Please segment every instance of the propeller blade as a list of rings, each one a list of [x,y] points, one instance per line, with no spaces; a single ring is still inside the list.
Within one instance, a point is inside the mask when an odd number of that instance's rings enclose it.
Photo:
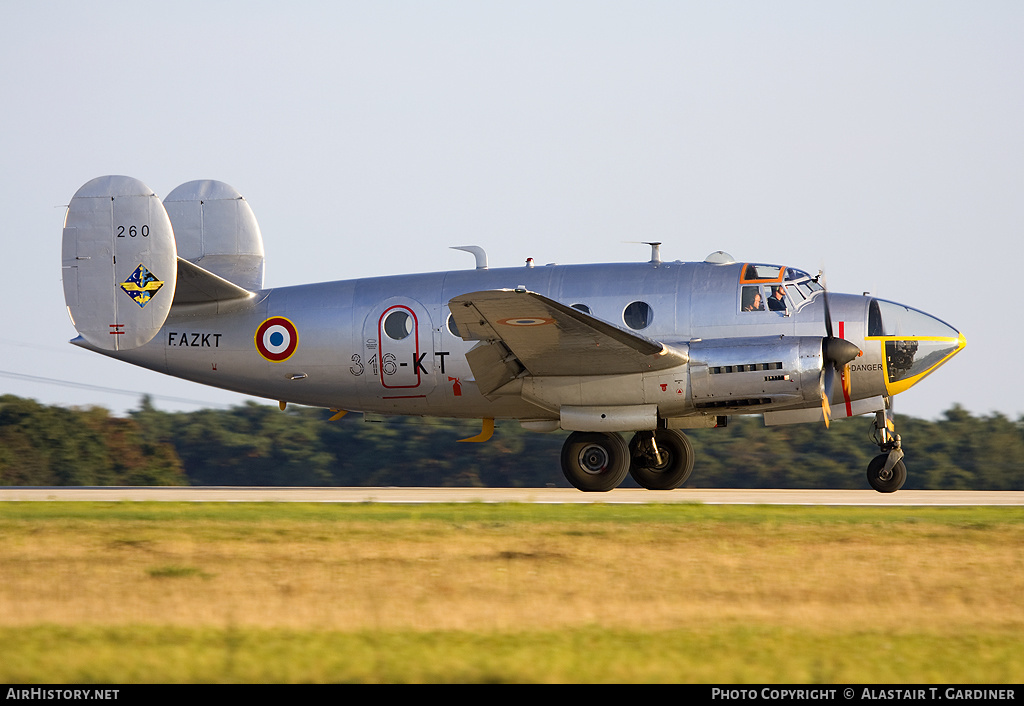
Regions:
[[[831,414],[830,399],[834,382],[835,372],[833,366],[824,366],[823,370],[821,388],[822,409],[826,428],[829,428],[831,420]]]
[[[842,338],[838,338],[834,336],[828,289],[825,283],[823,273],[819,273],[818,281],[822,288],[823,304],[826,334],[823,344],[823,356],[835,366],[836,372],[841,372],[847,364],[863,352],[854,344]]]
[[[824,288],[822,293],[823,297],[824,313],[826,332],[827,338],[831,339],[834,338],[829,302],[829,297],[827,288]]]
[[[819,271],[817,281],[822,287],[822,296],[826,335],[822,340],[823,371],[822,382],[822,407],[826,428],[830,426],[831,416],[830,402],[836,375],[840,376],[844,397],[849,401],[850,389],[850,374],[849,363],[862,354],[861,349],[850,341],[834,336],[829,294],[823,272]]]

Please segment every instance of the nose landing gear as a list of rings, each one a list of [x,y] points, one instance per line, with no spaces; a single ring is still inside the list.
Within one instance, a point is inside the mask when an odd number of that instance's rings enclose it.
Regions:
[[[887,417],[886,411],[877,411],[873,425],[873,440],[882,452],[869,463],[867,470],[867,478],[869,483],[876,491],[884,493],[891,493],[900,489],[906,481],[907,473],[903,460],[904,454],[901,447],[901,440],[899,435],[895,433],[892,421]]]

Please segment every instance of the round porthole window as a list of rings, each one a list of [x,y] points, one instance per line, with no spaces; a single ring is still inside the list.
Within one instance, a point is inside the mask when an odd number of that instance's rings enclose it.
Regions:
[[[401,309],[397,309],[388,314],[384,319],[383,328],[386,335],[393,340],[403,340],[413,333],[413,319],[407,311]]]
[[[580,303],[570,305],[575,309],[587,314],[592,314],[590,307],[588,305]]]
[[[455,336],[461,338],[458,328],[453,316],[450,313],[447,320],[447,327],[450,333]]]
[[[636,301],[629,304],[623,311],[623,319],[627,326],[635,330],[639,330],[647,328],[651,323],[653,319],[653,311],[648,303],[640,301]]]

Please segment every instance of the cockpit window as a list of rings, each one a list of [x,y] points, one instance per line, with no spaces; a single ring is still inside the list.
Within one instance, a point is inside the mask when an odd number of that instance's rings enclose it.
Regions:
[[[794,305],[798,305],[803,301],[810,298],[814,293],[823,290],[822,285],[814,278],[806,272],[793,268],[787,268],[785,275],[785,284],[787,289],[787,293],[793,298]]]
[[[787,311],[787,306],[786,299],[787,289],[785,285],[771,285],[766,286],[767,306],[770,311],[779,311],[783,312]]]
[[[765,307],[759,286],[742,286],[741,307],[743,312],[764,311]]]
[[[816,278],[799,269],[774,265],[748,263],[743,266],[740,280],[741,288],[740,307],[742,311],[774,311],[787,316],[790,309],[798,309],[817,292],[822,291],[823,287]],[[758,306],[754,303],[755,291],[760,301]]]
[[[782,280],[782,267],[773,265],[753,264],[747,264],[744,268],[742,278],[742,282],[776,282]]]
[[[740,308],[742,312],[761,311],[774,311],[786,315],[790,307],[801,304],[810,294],[810,290],[802,291],[796,288],[797,283],[803,283],[811,280],[810,276],[800,270],[774,265],[748,263],[743,266],[741,277],[741,295]]]

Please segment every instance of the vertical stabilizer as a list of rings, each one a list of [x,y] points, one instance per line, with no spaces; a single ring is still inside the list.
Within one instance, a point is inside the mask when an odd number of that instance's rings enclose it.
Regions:
[[[68,206],[63,232],[62,255],[62,275],[66,304],[75,328],[90,344],[105,350],[125,350],[138,347],[150,341],[162,327],[173,301],[176,282],[177,254],[171,222],[157,195],[139,180],[124,176],[105,176],[91,180],[79,189]]]
[[[203,268],[247,290],[253,291],[262,289],[264,278],[264,250],[261,232],[252,209],[239,192],[226,183],[213,180],[195,180],[178,186],[165,197],[164,206],[173,225],[179,257]]]

